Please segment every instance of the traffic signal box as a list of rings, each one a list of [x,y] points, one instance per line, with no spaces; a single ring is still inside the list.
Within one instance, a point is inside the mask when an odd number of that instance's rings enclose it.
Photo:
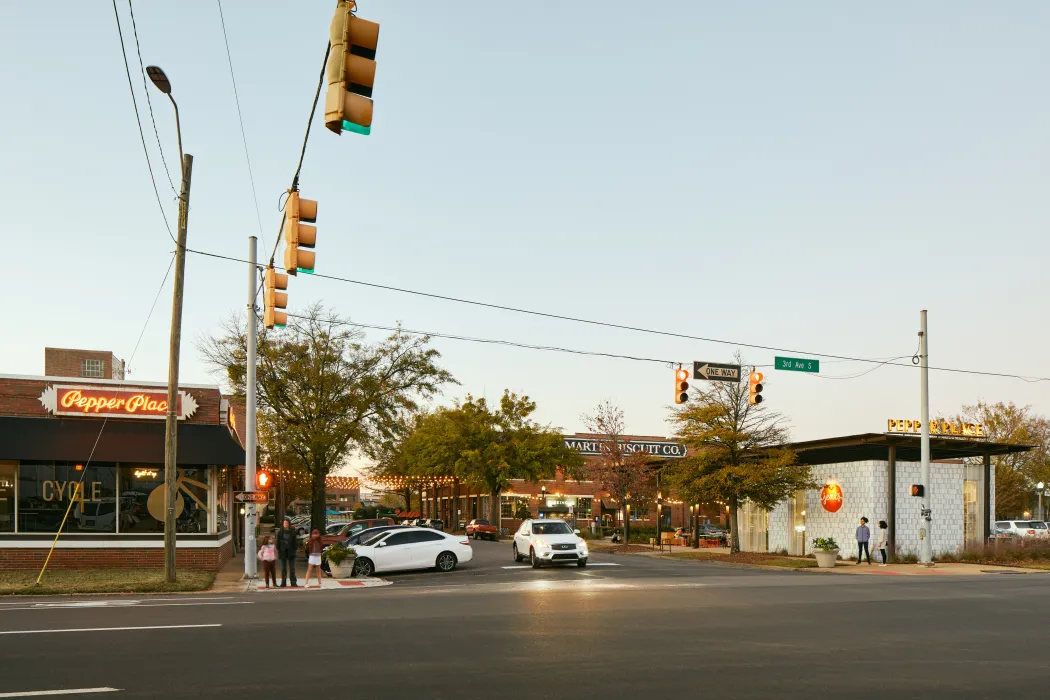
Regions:
[[[273,478],[271,473],[267,471],[258,471],[256,474],[256,486],[257,490],[266,490],[273,486]]]
[[[757,405],[763,402],[763,397],[761,394],[764,388],[763,384],[764,376],[761,372],[755,371],[751,371],[749,378],[749,405]]]
[[[925,492],[924,485],[917,484],[913,484],[911,487],[911,497],[924,497]]]
[[[358,18],[351,13],[352,3],[339,0],[330,28],[331,53],[326,67],[327,89],[325,107],[325,117],[326,127],[338,135],[345,131],[369,135],[372,121],[373,105],[371,98],[376,69],[375,59],[378,40],[379,24]]]
[[[674,404],[685,404],[688,400],[688,393],[689,383],[688,385],[689,372],[684,369],[680,368],[675,371],[675,396]]]
[[[276,310],[287,308],[288,294],[279,290],[287,290],[288,282],[288,275],[277,273],[273,266],[268,266],[265,271],[264,282],[264,326],[268,329],[276,327],[284,328],[287,323],[287,313]]]
[[[316,227],[302,223],[304,222],[315,223],[317,214],[317,201],[301,198],[298,192],[294,191],[289,193],[285,211],[286,216],[284,235],[286,245],[284,261],[284,266],[288,274],[294,276],[299,272],[313,274],[315,267],[315,253],[302,248],[314,249],[316,241]]]

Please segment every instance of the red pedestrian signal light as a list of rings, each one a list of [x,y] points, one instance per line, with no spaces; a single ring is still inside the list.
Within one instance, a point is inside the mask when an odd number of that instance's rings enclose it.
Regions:
[[[297,190],[289,193],[285,211],[286,217],[284,232],[286,246],[284,264],[287,273],[294,276],[299,272],[313,274],[315,267],[315,252],[300,249],[304,248],[315,248],[317,228],[301,222],[315,223],[317,215],[317,201],[301,198]]]
[[[688,393],[689,385],[688,383],[689,373],[686,369],[678,368],[675,373],[675,395],[674,404],[685,404],[688,400]]]
[[[273,478],[271,473],[267,471],[259,471],[256,475],[256,486],[258,490],[264,490],[270,488],[273,484]]]
[[[763,402],[763,398],[761,394],[764,388],[763,383],[764,377],[763,373],[756,371],[751,371],[749,378],[749,405],[757,405]]]
[[[913,484],[911,487],[911,496],[916,497],[924,497],[925,492],[924,485],[917,484]]]

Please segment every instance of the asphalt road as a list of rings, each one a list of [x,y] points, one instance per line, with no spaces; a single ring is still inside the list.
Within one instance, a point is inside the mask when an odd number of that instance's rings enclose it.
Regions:
[[[595,557],[595,563],[618,563],[622,566],[552,569],[510,568],[509,544],[478,543],[475,563],[446,576],[434,572],[387,577],[394,585],[373,589],[122,598],[0,600],[0,695],[48,690],[116,688],[113,698],[255,697],[450,698],[627,698],[650,697],[789,698],[976,698],[1025,697],[1043,692],[1050,681],[1043,624],[1050,614],[1050,575],[959,577],[868,577],[734,569],[712,564],[611,556]]]

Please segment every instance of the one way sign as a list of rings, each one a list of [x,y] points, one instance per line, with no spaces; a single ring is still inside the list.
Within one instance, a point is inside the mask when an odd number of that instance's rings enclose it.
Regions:
[[[694,361],[693,378],[699,380],[731,382],[739,382],[741,377],[741,366],[698,361]]]

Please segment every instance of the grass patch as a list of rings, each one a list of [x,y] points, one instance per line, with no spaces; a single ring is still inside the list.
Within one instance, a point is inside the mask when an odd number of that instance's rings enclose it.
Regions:
[[[725,554],[717,552],[701,551],[693,551],[679,552],[663,555],[670,558],[745,564],[772,566],[793,569],[816,568],[817,564],[815,559],[799,557],[791,557],[773,554],[742,552],[735,554]]]
[[[39,571],[0,571],[0,595],[54,595],[92,593],[155,593],[198,591],[209,589],[215,578],[215,573],[197,569],[178,569],[176,582],[170,584],[164,581],[164,572],[160,569],[85,569],[81,570],[56,570],[46,572],[41,586],[34,586]]]

